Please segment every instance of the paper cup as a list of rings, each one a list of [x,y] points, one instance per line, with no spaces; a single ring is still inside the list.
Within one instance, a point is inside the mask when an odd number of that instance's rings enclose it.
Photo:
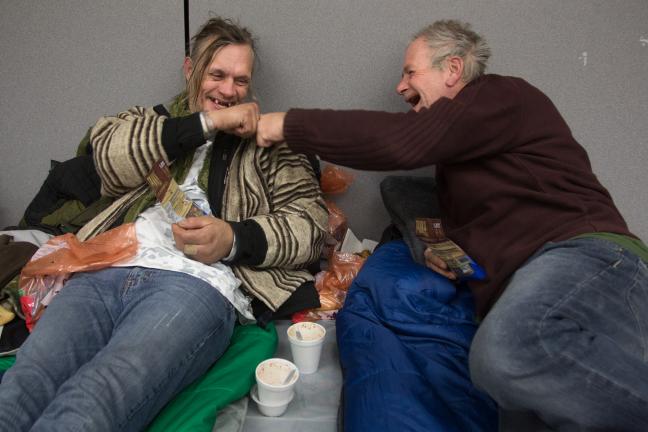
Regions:
[[[321,354],[323,344],[326,333],[326,329],[322,326],[316,323],[310,322],[300,322],[288,327],[287,334],[290,342],[290,346],[293,359],[301,374],[309,374],[317,371]]]
[[[288,401],[275,404],[264,403],[259,400],[258,393],[258,385],[255,385],[252,389],[250,393],[251,398],[255,401],[257,405],[259,410],[263,415],[273,417],[281,416],[286,410],[290,402],[294,396],[294,393]]]
[[[257,367],[255,373],[257,384],[259,401],[264,404],[273,405],[287,404],[294,397],[294,387],[299,377],[300,373],[296,365],[287,360],[279,358],[271,358],[260,363]],[[286,379],[293,372],[292,376],[286,383]]]

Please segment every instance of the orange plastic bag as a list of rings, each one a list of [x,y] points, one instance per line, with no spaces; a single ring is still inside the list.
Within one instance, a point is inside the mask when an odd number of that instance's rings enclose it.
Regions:
[[[343,306],[348,289],[360,270],[366,259],[356,254],[344,252],[335,252],[331,257],[329,267],[326,271],[320,272],[316,276],[315,281],[315,285],[319,295],[321,305],[319,308],[302,311],[295,313],[292,318],[292,322],[307,321],[315,321],[323,319],[335,319],[337,311]]]
[[[331,195],[344,193],[349,187],[353,180],[353,176],[348,172],[336,166],[330,165],[326,165],[323,170],[320,181],[320,186],[323,193],[326,194]]]
[[[107,267],[135,256],[137,252],[137,238],[134,223],[129,223],[110,230],[84,242],[80,242],[76,236],[70,233],[52,238],[35,253],[31,260],[22,269],[19,281],[21,307],[25,316],[27,328],[31,331],[36,322],[53,297],[58,293],[67,279],[75,272],[96,270]]]
[[[356,254],[347,252],[336,252],[332,255],[328,269],[324,273],[319,288],[316,281],[316,287],[320,293],[320,299],[323,293],[331,292],[335,295],[335,291],[342,291],[346,292],[357,275],[366,259]],[[324,309],[323,304],[320,309]]]

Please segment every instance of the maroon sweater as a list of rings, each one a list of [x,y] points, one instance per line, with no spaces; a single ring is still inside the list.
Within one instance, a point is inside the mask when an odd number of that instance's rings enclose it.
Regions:
[[[495,75],[485,75],[471,82],[453,99],[443,98],[421,112],[395,113],[360,111],[308,110],[289,110],[283,130],[288,144],[293,151],[320,155],[325,160],[357,169],[372,170],[410,169],[435,164],[442,218],[448,237],[457,243],[487,271],[488,280],[471,283],[478,316],[483,317],[501,294],[509,276],[546,242],[564,240],[583,233],[608,232],[631,235],[611,196],[594,175],[586,152],[576,141],[564,120],[548,97],[522,79]]]

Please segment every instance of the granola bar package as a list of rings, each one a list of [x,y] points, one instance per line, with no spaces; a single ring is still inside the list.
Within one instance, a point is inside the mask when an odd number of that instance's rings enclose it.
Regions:
[[[165,210],[170,219],[176,222],[185,218],[201,216],[207,214],[198,207],[195,203],[188,199],[177,183],[172,177],[169,169],[165,161],[160,158],[153,166],[146,179],[161,205]]]
[[[416,235],[425,242],[426,246],[430,249],[447,264],[449,269],[456,275],[458,280],[482,280],[486,278],[486,274],[482,267],[469,257],[461,247],[446,237],[442,224],[440,219],[428,218],[416,218]]]

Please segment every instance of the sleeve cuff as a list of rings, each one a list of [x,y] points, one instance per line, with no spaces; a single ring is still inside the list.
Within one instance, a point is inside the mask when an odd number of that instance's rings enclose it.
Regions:
[[[170,160],[172,161],[187,154],[206,142],[203,134],[203,130],[200,113],[195,113],[185,117],[169,118],[164,121],[162,133],[162,144]]]
[[[255,220],[247,220],[240,222],[229,222],[234,233],[235,243],[232,248],[232,252],[223,262],[232,265],[242,265],[253,266],[261,264],[265,259],[268,247],[267,239],[260,225]]]
[[[203,133],[203,137],[207,140],[213,139],[217,132],[213,125],[213,123],[206,112],[200,112],[199,115]]]
[[[310,152],[306,145],[305,134],[302,129],[303,121],[300,117],[304,115],[304,110],[296,109],[290,109],[286,114],[284,121],[284,128],[283,132],[285,140],[290,149],[297,153],[315,154],[311,150]]]
[[[221,260],[225,263],[229,263],[235,258],[237,249],[237,245],[236,236],[235,232],[233,232],[233,241],[231,250],[228,256]]]

